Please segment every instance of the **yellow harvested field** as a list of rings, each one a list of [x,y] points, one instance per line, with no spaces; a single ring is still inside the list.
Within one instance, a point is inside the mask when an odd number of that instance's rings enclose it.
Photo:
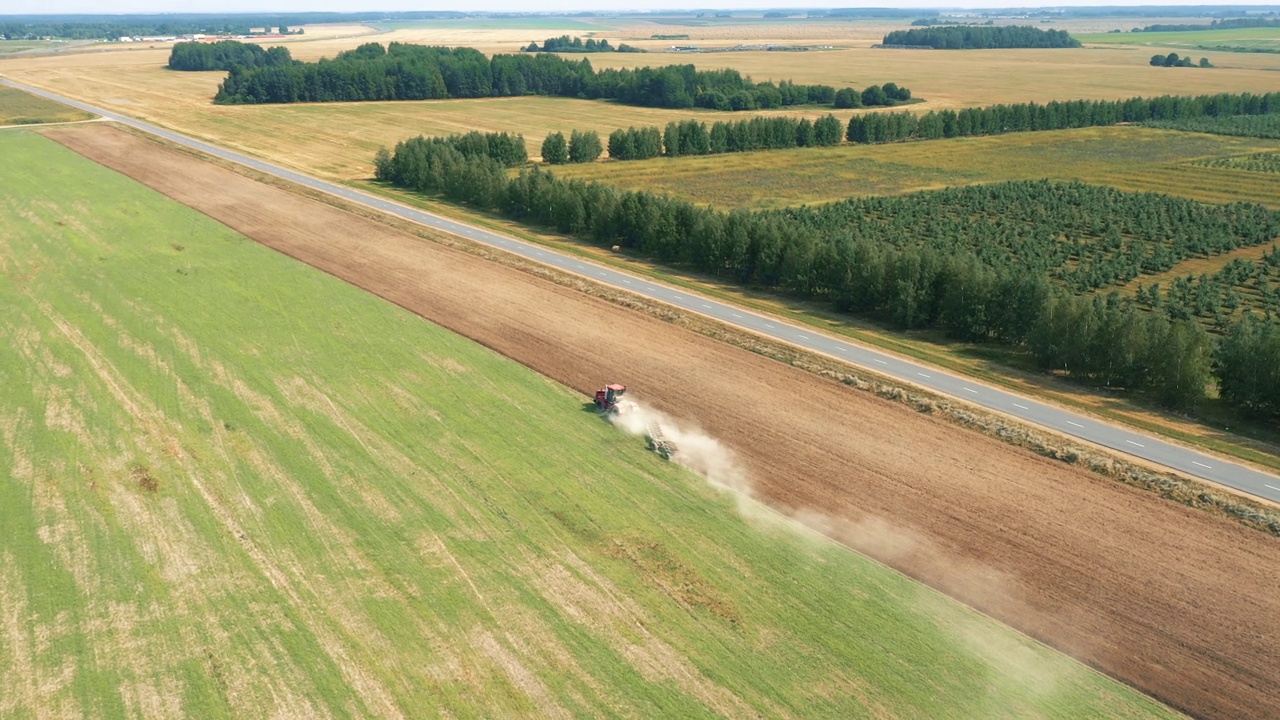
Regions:
[[[671,119],[745,117],[749,114],[643,108],[559,98],[526,97],[471,100],[240,106],[215,106],[210,102],[224,73],[177,73],[166,69],[167,48],[0,59],[0,75],[88,101],[214,142],[331,178],[348,179],[369,177],[373,152],[409,136],[473,130],[523,133],[533,156],[549,132],[592,128],[604,134],[629,125],[663,125]],[[979,51],[889,51],[861,48],[803,53],[754,52],[695,55],[673,54],[593,54],[590,59],[596,67],[690,62],[702,67],[735,67],[755,77],[860,86],[893,80],[906,85],[927,101],[910,107],[914,111],[1002,102],[1087,97],[1112,98],[1146,94],[1274,90],[1280,56],[1222,54],[1211,57],[1217,65],[1241,64],[1250,66],[1181,73],[1147,65],[1145,51],[1130,49]],[[494,29],[413,27],[375,35],[291,43],[291,51],[301,58],[329,55],[368,41],[410,40],[433,43],[523,42],[557,32],[551,29]],[[695,28],[654,25],[621,29],[634,34],[720,32],[745,32],[742,26]],[[817,117],[829,111],[813,107],[779,113]],[[850,33],[868,33],[865,25],[851,25]],[[774,25],[767,31],[785,33],[789,26]],[[332,31],[357,32],[361,28],[346,26]],[[790,29],[812,31],[812,26],[798,24]],[[891,26],[875,25],[873,35]],[[846,121],[849,110],[836,115]]]
[[[669,110],[563,98],[533,97],[422,101],[234,106],[213,105],[210,101],[225,73],[217,72],[178,72],[166,70],[167,49],[142,52],[46,57],[19,63],[0,63],[0,73],[19,81],[85,100],[105,108],[160,124],[208,141],[267,158],[326,177],[342,179],[368,178],[372,172],[372,158],[377,149],[418,134],[434,135],[478,130],[522,133],[535,156],[546,133],[595,129],[606,135],[618,127],[658,125],[695,115],[710,119],[749,117],[752,113],[717,113],[713,111]],[[786,113],[818,117],[830,111],[811,107]]]
[[[1094,48],[1041,50],[924,51],[875,49],[865,47],[828,51],[796,52],[741,52],[706,54],[650,54],[643,56],[643,64],[691,63],[701,69],[734,68],[758,80],[779,80],[859,87],[891,81],[905,86],[928,102],[911,107],[918,111],[941,108],[973,107],[1008,102],[1064,100],[1084,98],[1117,99],[1146,95],[1274,91],[1279,85],[1275,72],[1280,70],[1280,55],[1204,52],[1216,68],[1211,72],[1169,72],[1149,65],[1150,48]],[[597,54],[591,58],[595,68],[636,66],[636,56],[624,54]]]

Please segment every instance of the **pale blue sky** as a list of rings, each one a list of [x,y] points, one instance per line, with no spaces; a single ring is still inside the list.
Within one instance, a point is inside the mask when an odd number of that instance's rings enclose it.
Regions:
[[[426,2],[422,0],[370,0],[363,2],[343,0],[0,0],[0,14],[104,13],[184,13],[241,12],[256,13],[322,11],[346,12],[367,11],[454,10],[463,8],[456,3]],[[467,11],[536,12],[645,10],[654,9],[725,9],[811,7],[939,7],[937,0],[903,0],[860,2],[845,0],[818,1],[810,0],[775,0],[771,2],[746,3],[742,0],[644,0],[540,0],[536,2],[521,2],[510,0],[473,0],[464,4]],[[1056,7],[1106,4],[1097,0],[1058,0],[1054,2],[1028,2],[1024,0],[988,0],[958,3],[953,0],[946,7],[980,7],[984,8],[1045,6]],[[1114,3],[1126,5],[1190,5],[1239,4],[1227,2],[1206,2],[1202,0],[1158,0],[1151,2]]]

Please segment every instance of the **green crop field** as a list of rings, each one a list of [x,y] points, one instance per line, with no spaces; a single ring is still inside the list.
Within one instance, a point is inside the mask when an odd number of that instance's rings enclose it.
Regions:
[[[22,91],[6,87],[0,87],[0,125],[36,124],[91,119],[93,115]]]
[[[554,171],[561,176],[610,182],[626,188],[668,193],[720,208],[772,208],[827,202],[853,196],[892,195],[942,187],[1010,180],[1043,179],[1078,180],[1133,191],[1156,191],[1209,202],[1253,201],[1280,208],[1280,178],[1229,167],[1202,167],[1192,162],[1280,150],[1276,140],[1206,135],[1135,127],[1103,127],[878,145],[843,145],[834,147],[561,166]]]
[[[0,133],[0,339],[0,675],[6,678],[0,717],[24,717],[48,712],[105,717],[523,715],[949,717],[1169,717],[1156,704],[873,563],[781,522],[746,521],[734,502],[581,409],[583,399],[516,364],[318,271],[307,268],[30,132]]]
[[[1193,31],[1083,34],[1075,36],[1083,43],[1092,44],[1149,46],[1156,47],[1227,51],[1269,51],[1280,52],[1280,28],[1270,27]]]

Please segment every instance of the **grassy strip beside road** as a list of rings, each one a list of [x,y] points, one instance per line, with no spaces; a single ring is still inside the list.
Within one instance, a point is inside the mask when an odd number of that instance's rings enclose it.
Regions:
[[[0,87],[0,125],[17,125],[65,122],[92,119],[94,115],[12,88]]]
[[[734,502],[580,410],[582,399],[508,360],[246,239],[204,217],[27,132],[0,135],[6,195],[0,205],[2,255],[0,465],[12,480],[0,487],[0,599],[17,623],[0,646],[0,673],[17,680],[0,699],[0,715],[60,706],[113,718],[147,702],[177,714],[210,717],[306,710],[311,715],[415,713],[427,708],[462,714],[855,714],[872,708],[886,716],[1169,716],[1153,703],[878,566],[819,539],[771,523],[762,528],[737,516]]]

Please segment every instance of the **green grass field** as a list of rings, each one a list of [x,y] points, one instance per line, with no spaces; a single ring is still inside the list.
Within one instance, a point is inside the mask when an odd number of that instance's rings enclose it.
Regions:
[[[0,87],[0,125],[39,124],[91,119],[94,115],[12,88]]]
[[[1271,51],[1280,52],[1280,28],[1270,27],[1238,28],[1234,29],[1172,32],[1107,33],[1075,35],[1077,39],[1086,44],[1150,46],[1154,47],[1228,51]]]
[[[0,40],[0,55],[24,51],[46,46],[51,43],[37,40]]]
[[[554,171],[561,176],[605,181],[627,188],[669,193],[721,208],[774,208],[827,202],[853,196],[888,195],[976,183],[1047,178],[1103,184],[1125,190],[1161,192],[1209,202],[1253,201],[1280,208],[1280,178],[1229,168],[1206,168],[1192,162],[1279,150],[1279,141],[1177,132],[1138,127],[1104,127],[879,145],[843,145],[835,147],[562,166]]]
[[[317,271],[313,271],[29,132],[1,134],[0,205],[0,548],[0,715],[185,716],[580,716],[1099,717],[1171,716],[1151,702],[873,563],[781,523],[743,520],[734,502],[581,409],[584,399],[495,354]]]

